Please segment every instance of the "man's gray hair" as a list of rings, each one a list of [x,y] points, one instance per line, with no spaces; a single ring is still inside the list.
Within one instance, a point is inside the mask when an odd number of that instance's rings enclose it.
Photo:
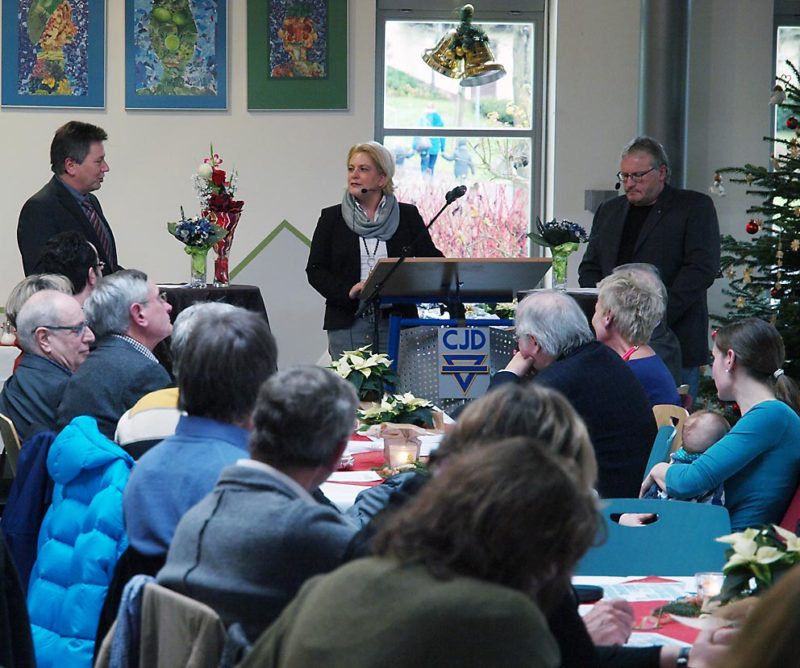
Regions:
[[[90,326],[97,338],[113,333],[125,334],[130,326],[130,308],[135,303],[146,303],[148,295],[148,277],[144,272],[132,269],[119,271],[102,279],[96,286],[84,303],[84,311]]]
[[[181,311],[175,319],[171,335],[170,350],[174,375],[177,375],[181,356],[186,342],[198,320],[196,316],[203,315],[215,316],[234,311],[236,307],[231,304],[220,302],[199,302],[191,305]]]
[[[298,366],[279,371],[265,382],[260,389],[253,418],[254,428],[250,442],[251,451],[254,458],[281,469],[292,468],[310,468],[329,465],[338,445],[351,434],[355,424],[357,397],[353,386],[332,371],[315,366]]]
[[[658,168],[663,165],[667,170],[667,176],[670,172],[668,157],[662,144],[653,138],[648,136],[639,136],[630,141],[624,148],[621,154],[621,159],[636,153],[645,153],[649,155],[651,159],[651,164],[654,168]]]
[[[593,335],[586,316],[573,298],[564,292],[555,290],[541,290],[529,294],[518,306],[515,318],[516,335],[530,335],[534,337],[545,353],[551,356],[558,357],[594,339]]]
[[[643,345],[648,342],[657,324],[663,319],[666,309],[666,290],[653,266],[641,263],[618,266],[598,284],[598,302],[603,313],[610,311],[613,315],[615,328],[626,342],[632,345]]]
[[[63,325],[61,318],[61,310],[58,296],[65,293],[54,290],[43,290],[36,294],[41,295],[35,299],[29,299],[25,302],[17,315],[17,335],[19,346],[24,352],[42,355],[35,337],[35,330],[39,327],[47,325]]]

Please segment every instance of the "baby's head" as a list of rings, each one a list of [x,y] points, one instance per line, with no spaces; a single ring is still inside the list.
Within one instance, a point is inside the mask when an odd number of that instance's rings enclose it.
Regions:
[[[689,453],[702,453],[719,440],[730,430],[730,426],[725,418],[721,414],[703,409],[692,414],[685,420],[682,431],[682,447]]]

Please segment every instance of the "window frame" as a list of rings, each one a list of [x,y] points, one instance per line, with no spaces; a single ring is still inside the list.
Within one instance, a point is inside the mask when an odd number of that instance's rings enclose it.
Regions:
[[[492,7],[476,7],[474,23],[528,23],[533,25],[533,58],[531,116],[530,128],[464,128],[438,127],[434,129],[393,127],[384,125],[385,113],[385,102],[384,98],[386,65],[385,58],[386,23],[392,21],[427,22],[458,22],[457,13],[450,3],[432,0],[377,0],[376,26],[375,113],[374,120],[375,140],[382,143],[386,136],[400,136],[412,138],[416,135],[428,135],[449,138],[464,137],[468,138],[483,137],[529,139],[531,144],[529,214],[529,230],[543,209],[544,191],[543,160],[545,121],[544,95],[545,85],[545,0],[494,0]],[[528,243],[528,256],[532,255],[532,246]]]

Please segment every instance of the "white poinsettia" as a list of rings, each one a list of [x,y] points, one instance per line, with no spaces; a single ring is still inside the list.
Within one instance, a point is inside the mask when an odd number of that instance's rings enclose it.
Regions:
[[[760,533],[759,529],[749,528],[744,531],[735,533],[716,538],[716,541],[719,542],[729,544],[733,546],[734,551],[738,552],[747,553],[751,551],[750,543],[755,544],[755,540]]]
[[[778,535],[785,541],[787,552],[800,553],[800,538],[792,532],[785,529],[777,525],[773,525],[773,528]]]

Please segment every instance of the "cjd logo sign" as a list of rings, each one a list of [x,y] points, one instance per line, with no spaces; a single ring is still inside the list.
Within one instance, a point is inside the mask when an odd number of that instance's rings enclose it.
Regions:
[[[438,348],[439,354],[439,398],[476,398],[483,395],[488,390],[490,369],[488,362],[490,350],[488,337],[485,330],[474,328],[440,328]]]

